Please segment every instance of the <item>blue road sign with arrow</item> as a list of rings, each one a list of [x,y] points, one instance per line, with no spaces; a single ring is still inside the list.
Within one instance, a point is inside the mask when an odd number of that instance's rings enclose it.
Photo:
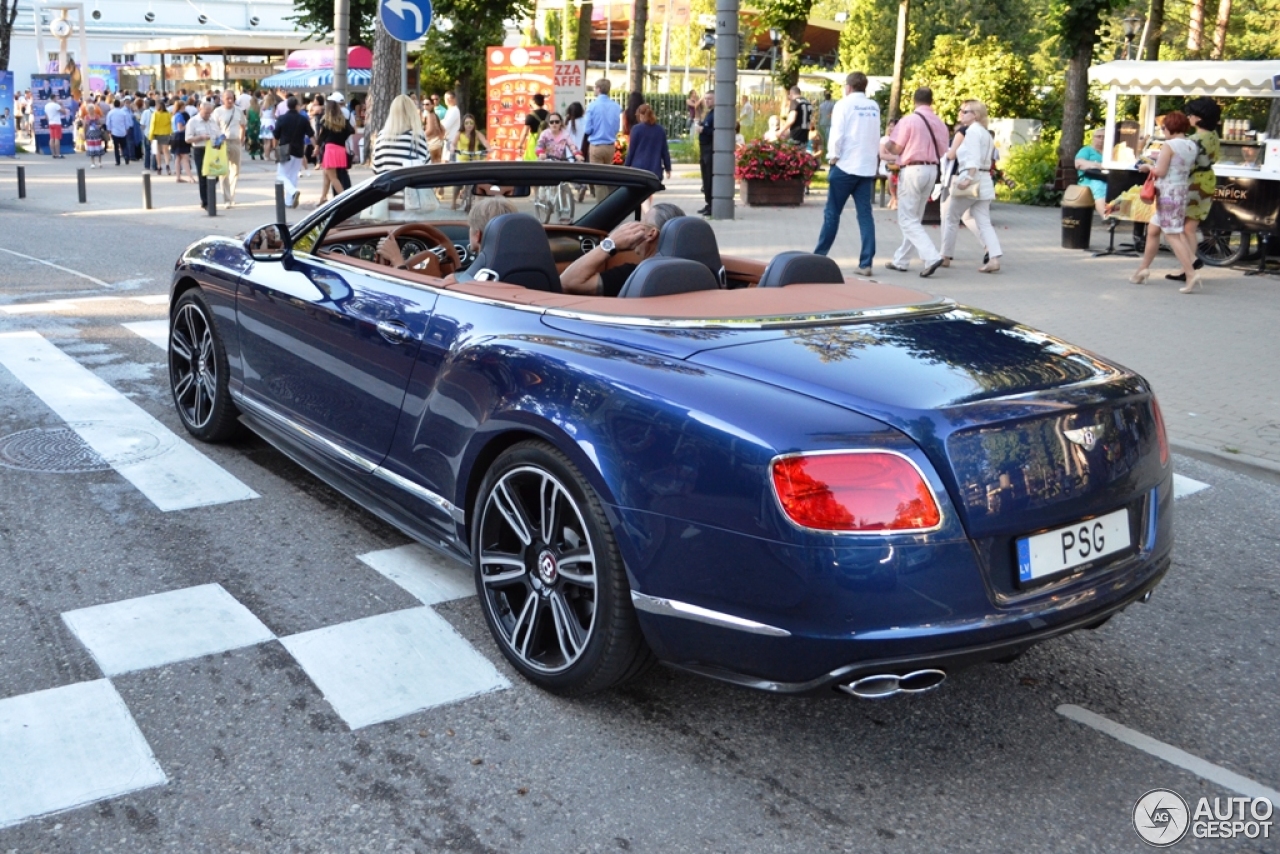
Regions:
[[[385,28],[394,39],[404,42],[412,42],[421,39],[430,27],[433,16],[431,0],[382,0],[379,4],[379,16]]]

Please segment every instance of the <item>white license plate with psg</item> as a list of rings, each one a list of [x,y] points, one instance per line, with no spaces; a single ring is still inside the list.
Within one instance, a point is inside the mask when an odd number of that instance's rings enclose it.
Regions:
[[[1037,535],[1018,539],[1016,543],[1019,582],[1025,583],[1056,574],[1093,562],[1101,558],[1130,548],[1131,542],[1128,510],[1122,509],[1097,518],[1076,523]]]

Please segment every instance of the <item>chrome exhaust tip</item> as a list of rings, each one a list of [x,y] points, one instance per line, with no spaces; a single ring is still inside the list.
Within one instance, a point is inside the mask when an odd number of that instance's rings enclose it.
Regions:
[[[1140,600],[1144,604],[1149,602],[1153,594],[1153,590],[1149,590],[1145,593],[1144,593]]]
[[[862,699],[882,699],[902,694],[919,694],[936,688],[947,678],[944,670],[929,668],[902,675],[896,674],[875,674],[863,677],[849,683],[837,686],[841,691]]]

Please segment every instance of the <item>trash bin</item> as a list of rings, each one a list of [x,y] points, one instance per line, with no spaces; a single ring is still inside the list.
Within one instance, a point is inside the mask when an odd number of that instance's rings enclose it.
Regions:
[[[1087,186],[1071,185],[1066,188],[1062,203],[1062,248],[1089,250],[1093,217],[1094,200],[1092,193]]]

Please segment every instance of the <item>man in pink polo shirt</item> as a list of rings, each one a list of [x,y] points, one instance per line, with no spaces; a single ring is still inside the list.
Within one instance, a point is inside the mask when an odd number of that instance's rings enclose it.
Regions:
[[[896,156],[900,165],[898,199],[898,220],[904,239],[891,261],[885,264],[888,269],[900,272],[907,272],[913,252],[918,253],[925,265],[919,276],[929,277],[941,266],[943,257],[924,229],[922,219],[929,197],[938,178],[941,156],[948,150],[948,135],[946,126],[932,110],[932,90],[922,86],[914,94],[914,112],[900,120],[889,140],[884,143],[885,153]]]

